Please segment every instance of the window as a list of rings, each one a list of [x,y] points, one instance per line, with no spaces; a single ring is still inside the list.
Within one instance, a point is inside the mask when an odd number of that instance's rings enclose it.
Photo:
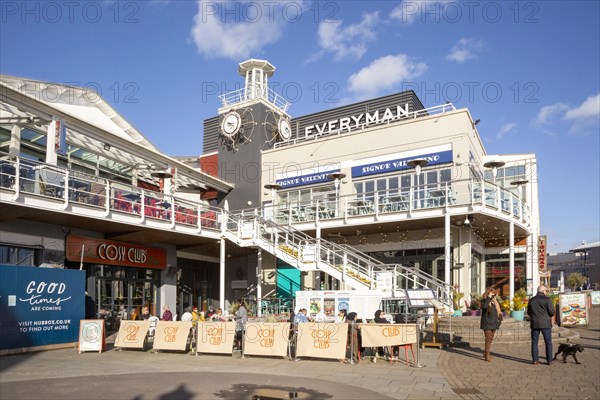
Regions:
[[[14,265],[19,266],[37,266],[41,265],[41,262],[43,249],[27,247],[23,247],[8,245],[0,245],[0,264]]]
[[[335,197],[335,186],[329,184],[310,188],[294,189],[278,192],[278,204],[291,203],[296,203],[300,202],[305,204],[318,201],[322,202]]]
[[[399,192],[404,193],[408,193],[413,185],[413,178],[416,185],[415,173],[411,172],[398,175],[389,176],[387,177],[360,181],[354,183],[355,190],[357,199],[372,199],[375,191],[381,196],[390,196],[397,195]],[[444,188],[446,183],[452,181],[452,176],[451,169],[446,168],[444,169],[435,169],[422,172],[419,177],[419,184],[421,188],[426,187],[429,189]]]

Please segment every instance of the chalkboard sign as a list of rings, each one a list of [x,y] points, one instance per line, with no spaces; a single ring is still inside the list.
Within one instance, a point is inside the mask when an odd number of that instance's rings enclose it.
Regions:
[[[80,323],[78,347],[79,354],[86,351],[97,351],[101,353],[105,346],[105,342],[104,319],[96,319],[94,320],[81,320]]]

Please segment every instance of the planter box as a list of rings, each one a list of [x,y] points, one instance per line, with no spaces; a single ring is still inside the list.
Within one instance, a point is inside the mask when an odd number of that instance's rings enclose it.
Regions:
[[[511,317],[518,321],[522,321],[524,320],[525,310],[512,310],[510,316],[511,314]]]

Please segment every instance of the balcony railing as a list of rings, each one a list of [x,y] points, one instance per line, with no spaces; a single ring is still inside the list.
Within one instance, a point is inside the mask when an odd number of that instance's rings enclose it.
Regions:
[[[83,206],[92,210],[102,210],[107,214],[113,212],[138,216],[140,221],[151,220],[168,222],[172,225],[180,225],[206,229],[220,230],[220,217],[221,209],[204,204],[183,199],[157,192],[71,170],[18,157],[0,154],[0,189],[12,192],[15,200],[22,194],[34,195],[61,203],[63,210],[70,206]]]
[[[333,198],[318,200],[288,203],[265,207],[262,214],[281,224],[294,224],[341,219],[345,220],[360,217],[377,217],[397,213],[411,213],[415,211],[441,209],[448,207],[473,206],[480,206],[493,210],[498,210],[503,214],[525,224],[530,220],[530,211],[528,206],[515,194],[490,182],[479,180],[460,180],[429,187],[415,186],[399,191],[381,191],[364,193],[359,196],[355,195],[340,196],[337,201]]]
[[[221,100],[223,107],[232,107],[240,103],[261,98],[286,113],[290,105],[284,98],[266,86],[255,84],[247,87],[223,94],[219,96]]]
[[[62,203],[64,210],[69,206],[81,206],[126,214],[139,216],[141,221],[147,220],[166,221],[174,225],[191,226],[203,229],[221,230],[222,209],[204,204],[94,176],[52,165],[0,153],[0,188],[4,191],[12,191],[14,200],[22,193],[51,199]],[[351,195],[328,199],[280,204],[253,211],[279,224],[292,225],[320,221],[384,216],[401,213],[466,206],[479,206],[499,213],[524,224],[530,221],[530,209],[517,195],[488,181],[480,180],[458,180],[434,186],[419,186],[397,191],[363,193],[359,196]],[[237,224],[230,216],[228,224]]]

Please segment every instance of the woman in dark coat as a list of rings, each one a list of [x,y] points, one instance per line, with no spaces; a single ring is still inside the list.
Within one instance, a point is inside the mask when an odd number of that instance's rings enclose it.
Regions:
[[[496,298],[497,293],[494,289],[490,287],[485,292],[482,297],[481,310],[481,317],[480,328],[484,331],[485,341],[484,357],[485,361],[491,362],[492,358],[490,354],[491,345],[496,331],[499,329],[502,318],[500,306]]]

